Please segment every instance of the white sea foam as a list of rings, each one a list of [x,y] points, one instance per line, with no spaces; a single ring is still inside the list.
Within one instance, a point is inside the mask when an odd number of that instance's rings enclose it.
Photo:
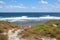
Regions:
[[[60,17],[52,16],[46,15],[48,16],[36,17],[30,17],[26,16],[18,17],[10,17],[6,18],[8,17],[4,18],[0,18],[0,21],[3,21],[1,20],[6,21],[13,22],[18,21],[22,21],[33,20],[38,21],[46,19],[46,20],[49,19],[49,20],[52,19],[56,19],[60,20]]]

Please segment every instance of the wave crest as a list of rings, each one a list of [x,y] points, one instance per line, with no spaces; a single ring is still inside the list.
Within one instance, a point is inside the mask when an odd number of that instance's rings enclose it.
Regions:
[[[6,18],[8,17],[2,18],[0,18],[0,21],[6,21],[13,22],[20,21],[24,21],[31,20],[38,21],[46,19],[46,20],[49,19],[49,20],[54,19],[60,19],[60,17],[53,16],[47,15],[46,16],[36,17],[30,17],[26,16],[18,17],[10,17]]]

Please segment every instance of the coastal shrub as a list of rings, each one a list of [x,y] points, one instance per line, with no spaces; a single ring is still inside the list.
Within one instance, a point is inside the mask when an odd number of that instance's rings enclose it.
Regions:
[[[0,40],[8,40],[8,39],[7,35],[0,34]]]
[[[40,35],[52,37],[50,38],[60,38],[60,36],[57,36],[59,34],[60,35],[60,20],[54,20],[52,21],[52,20],[45,23],[38,25],[34,27],[33,26],[31,30],[32,30],[30,33],[36,34],[34,33],[39,34],[40,32]],[[53,24],[57,25],[57,27],[54,27]]]
[[[0,33],[3,33],[4,31],[0,26]]]
[[[0,28],[0,33],[4,33],[3,32]]]

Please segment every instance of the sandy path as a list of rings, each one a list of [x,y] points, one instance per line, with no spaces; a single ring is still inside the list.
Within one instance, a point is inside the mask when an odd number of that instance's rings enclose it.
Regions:
[[[24,30],[19,29],[14,32],[15,33],[11,32],[15,29],[11,29],[13,30],[9,30],[8,33],[8,40],[20,40],[22,39],[19,39],[18,34],[19,33],[20,33]]]

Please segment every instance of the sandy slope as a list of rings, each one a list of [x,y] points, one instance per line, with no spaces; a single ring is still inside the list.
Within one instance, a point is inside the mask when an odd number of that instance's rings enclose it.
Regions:
[[[18,35],[20,33],[24,30],[20,29],[19,29],[14,32],[11,32],[15,30],[16,29],[11,29],[13,30],[9,30],[8,33],[8,40],[23,40],[19,38]]]

